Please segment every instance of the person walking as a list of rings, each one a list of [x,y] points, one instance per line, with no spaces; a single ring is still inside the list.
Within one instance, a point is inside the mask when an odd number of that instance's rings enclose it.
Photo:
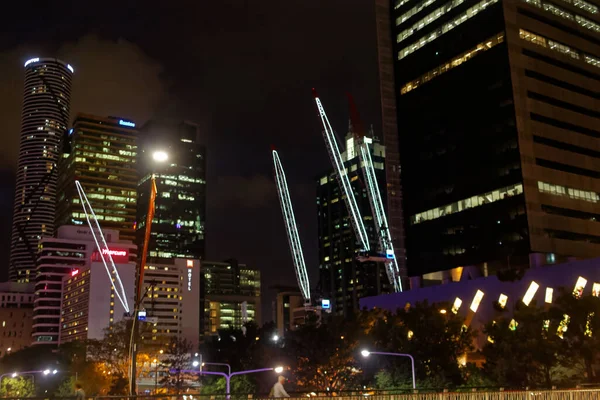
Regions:
[[[75,386],[76,390],[75,392],[76,396],[76,400],[85,400],[85,393],[80,383],[76,383]]]
[[[288,393],[286,391],[283,385],[285,381],[285,377],[283,376],[279,376],[278,379],[277,383],[273,386],[272,393],[272,397],[275,398],[279,398],[290,397]]]

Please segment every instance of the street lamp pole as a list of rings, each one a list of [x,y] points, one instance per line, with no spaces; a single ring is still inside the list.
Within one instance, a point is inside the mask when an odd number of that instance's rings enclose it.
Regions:
[[[410,358],[411,362],[412,372],[412,379],[413,389],[416,389],[415,368],[414,359],[412,355],[404,353],[382,352],[378,352],[365,350],[361,350],[361,354],[363,357],[367,357],[372,354],[376,355],[395,356],[402,357],[406,357]]]
[[[219,366],[226,366],[228,369],[228,374],[231,375],[231,367],[229,364],[225,363],[216,363],[208,362],[204,362],[203,361],[202,366],[208,365]]]

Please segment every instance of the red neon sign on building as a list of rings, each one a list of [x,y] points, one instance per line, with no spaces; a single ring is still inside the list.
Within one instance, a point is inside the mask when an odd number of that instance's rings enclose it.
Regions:
[[[102,249],[102,254],[105,256],[110,255],[115,263],[125,263],[129,262],[129,251],[126,249],[108,249],[104,248],[106,249]],[[92,255],[92,261],[101,261],[100,253],[96,250]]]

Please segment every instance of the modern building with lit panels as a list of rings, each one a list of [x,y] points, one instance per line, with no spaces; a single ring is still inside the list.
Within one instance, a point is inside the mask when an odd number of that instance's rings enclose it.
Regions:
[[[333,171],[325,175],[318,178],[317,185],[317,198],[320,278],[319,287],[322,295],[332,301],[333,313],[337,315],[349,316],[359,311],[359,298],[390,292],[389,283],[383,263],[367,262],[359,263],[355,258],[361,249],[358,243],[337,181]],[[359,208],[373,249],[378,249],[377,233],[363,179],[363,173],[357,151],[358,147],[352,133],[346,136],[346,150],[342,155]],[[380,189],[386,188],[384,164],[387,150],[370,131],[372,158]],[[385,190],[381,195],[385,204]]]
[[[261,278],[260,271],[239,263],[235,259],[222,262],[202,261],[201,290],[200,304],[203,309],[200,321],[200,329],[204,336],[216,335],[219,329],[241,329],[245,323],[253,322],[261,326]]]
[[[0,331],[2,334],[0,337],[0,357],[20,350],[31,345],[31,336],[34,298],[34,283],[2,282],[0,286]]]
[[[86,225],[86,217],[74,181],[79,180],[84,189],[99,222],[103,228],[119,230],[121,240],[135,240],[135,229],[138,174],[136,166],[137,152],[137,132],[134,122],[118,117],[102,117],[81,113],[76,116],[72,127],[65,136],[63,146],[63,156],[59,163],[58,199],[56,215],[56,227],[67,224]]]
[[[72,275],[74,271],[84,271],[96,264],[102,264],[99,258],[97,245],[88,226],[66,225],[58,228],[56,237],[41,239],[37,256],[32,339],[32,345],[58,345],[62,319],[61,305],[64,300],[63,295],[63,278]],[[118,231],[106,229],[104,235],[108,247],[115,259],[115,263],[129,265],[133,270],[137,259],[137,247],[133,242],[120,240]],[[101,307],[101,304],[92,302],[93,306]],[[104,288],[110,290],[109,285]]]
[[[136,284],[136,262],[129,257],[129,249],[125,247],[111,246],[109,250],[119,276],[117,281],[114,273],[107,273],[104,263],[97,255],[92,254],[92,261],[89,266],[73,270],[62,278],[62,294],[59,336],[59,345],[65,343],[77,340],[102,339],[105,335],[106,330],[112,325],[119,322],[128,316],[127,312],[112,285],[112,279],[119,289],[119,282],[125,291],[128,308],[133,310]]]
[[[32,58],[25,63],[25,76],[18,164],[17,168],[15,197],[13,215],[9,272],[11,281],[28,282],[34,280],[35,257],[38,242],[41,238],[54,235],[55,210],[57,195],[57,165],[61,152],[60,143],[69,123],[71,89],[72,77],[74,70],[72,66],[65,62],[54,58]]]
[[[185,258],[200,259],[204,257],[205,247],[206,197],[206,149],[201,143],[200,127],[188,121],[180,122],[150,121],[141,129],[138,159],[141,178],[138,187],[138,195],[137,239],[140,246],[143,241],[145,230],[149,199],[151,191],[151,178],[154,173],[157,190],[155,203],[155,210],[148,250],[148,259],[160,262],[173,258]],[[167,159],[157,159],[153,156],[158,152]]]
[[[144,269],[144,274],[142,290],[143,300],[140,308],[146,312],[146,322],[141,324],[140,332],[143,342],[150,346],[160,347],[173,338],[186,339],[192,345],[192,349],[198,349],[200,337],[200,295],[201,267],[200,260],[194,259],[175,258],[161,263],[148,262]]]
[[[600,254],[600,112],[600,4],[594,0],[376,0],[376,9],[384,141],[388,156],[393,153],[402,169],[403,202],[409,275],[416,276],[463,266],[477,266],[485,274],[506,273],[536,265],[565,261],[569,257],[584,259]]]

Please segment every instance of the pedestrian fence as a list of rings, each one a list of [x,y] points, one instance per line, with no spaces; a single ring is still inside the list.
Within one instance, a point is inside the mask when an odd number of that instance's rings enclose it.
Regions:
[[[497,390],[493,391],[475,390],[467,392],[455,392],[449,391],[421,393],[417,390],[411,393],[384,391],[371,394],[373,392],[346,392],[338,394],[334,393],[289,393],[294,398],[310,398],[316,400],[334,397],[338,400],[357,400],[361,399],[368,400],[600,400],[600,389],[570,389],[568,390]],[[164,395],[115,396],[88,396],[86,400],[226,400],[226,394],[205,395],[191,394],[182,394],[178,395],[172,394]],[[49,396],[47,397],[2,397],[2,399],[13,400],[74,400],[76,397],[59,397]],[[245,394],[230,394],[230,400],[267,400],[269,395]]]

